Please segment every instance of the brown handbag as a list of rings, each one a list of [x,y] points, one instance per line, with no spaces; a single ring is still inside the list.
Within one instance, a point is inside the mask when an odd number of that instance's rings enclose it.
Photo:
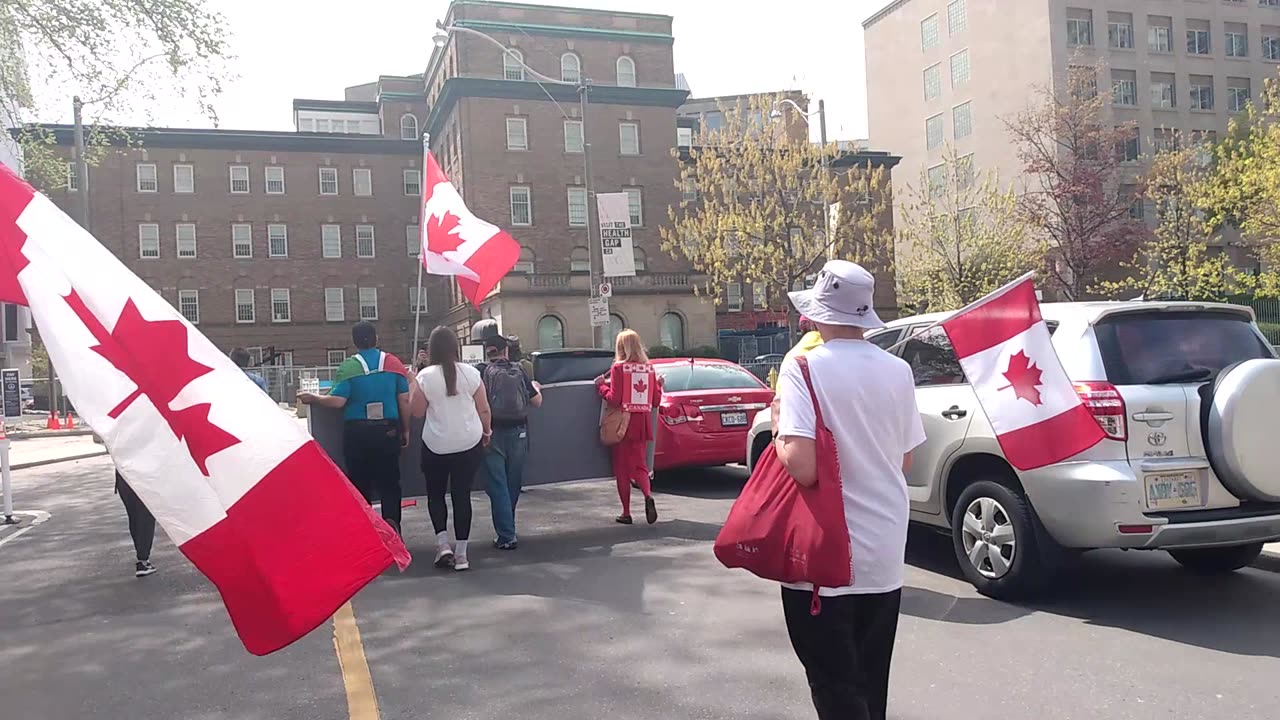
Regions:
[[[601,420],[600,425],[600,442],[607,447],[611,447],[620,443],[625,436],[629,427],[631,414],[618,407],[608,406]]]

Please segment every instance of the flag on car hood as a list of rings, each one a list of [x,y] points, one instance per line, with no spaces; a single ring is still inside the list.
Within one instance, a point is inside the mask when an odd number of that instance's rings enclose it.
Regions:
[[[1083,403],[1057,357],[1048,329],[1042,318],[1030,273],[976,302],[941,323],[954,348],[964,372],[990,422],[1007,460],[1020,471],[1057,463],[1094,446],[1104,438],[1104,431]]]
[[[477,308],[486,296],[519,260],[520,246],[508,233],[472,214],[451,182],[447,178],[430,152],[426,151],[424,157],[425,179],[423,186],[421,221],[422,260],[427,273],[455,277],[464,296]]]
[[[0,165],[0,300],[28,305],[50,359],[78,413],[104,441],[118,469],[177,546],[218,589],[245,648],[259,656],[284,647],[322,623],[362,587],[394,562],[403,570],[410,558],[398,536],[372,511],[320,447],[217,348],[98,241],[9,170]]]

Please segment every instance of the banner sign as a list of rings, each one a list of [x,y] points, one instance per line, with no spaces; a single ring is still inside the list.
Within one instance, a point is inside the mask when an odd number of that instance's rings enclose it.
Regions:
[[[628,196],[624,191],[619,193],[596,193],[602,254],[602,268],[604,277],[636,276]]]

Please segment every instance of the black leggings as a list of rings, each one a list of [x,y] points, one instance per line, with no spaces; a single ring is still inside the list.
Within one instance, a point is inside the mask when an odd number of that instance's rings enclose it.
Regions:
[[[426,485],[428,511],[436,534],[447,531],[448,510],[444,499],[447,489],[453,504],[455,536],[457,540],[469,540],[472,519],[471,492],[472,483],[483,459],[483,448],[479,444],[472,449],[456,453],[442,455],[434,453],[424,444],[422,448],[421,467]]]
[[[150,553],[152,548],[156,523],[155,518],[120,474],[116,471],[115,478],[115,487],[125,507],[128,519],[129,532],[134,546],[137,560],[142,561],[149,560]]]
[[[402,493],[400,474],[400,438],[398,425],[393,421],[347,421],[344,427],[344,452],[347,476],[364,498],[372,504],[376,498],[381,501],[381,511],[383,519],[393,524],[396,530],[400,530]]]

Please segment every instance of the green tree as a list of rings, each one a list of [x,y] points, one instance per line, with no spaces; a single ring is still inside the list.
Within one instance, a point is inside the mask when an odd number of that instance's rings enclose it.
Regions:
[[[971,156],[957,157],[952,149],[947,149],[941,169],[922,171],[917,182],[908,186],[905,196],[899,199],[900,219],[898,227],[897,272],[902,304],[915,312],[953,310],[967,305],[1020,276],[1044,265],[1044,245],[1031,234],[1019,215],[1016,195],[1009,189],[1002,189],[994,171],[976,171]]]
[[[829,257],[860,261],[874,272],[890,270],[893,261],[888,178],[883,169],[855,161],[857,156],[841,152],[833,142],[824,146],[810,142],[800,120],[789,112],[790,123],[767,123],[779,96],[756,96],[736,107],[722,107],[723,127],[702,134],[686,159],[675,153],[681,168],[677,184],[686,199],[669,211],[670,223],[661,230],[664,251],[685,259],[708,278],[702,290],[718,298],[728,283],[742,282],[767,285],[770,297],[778,300],[817,271]],[[793,331],[798,317],[788,302],[785,308]]]
[[[18,125],[68,111],[73,94],[83,99],[88,113],[87,160],[92,164],[108,144],[120,139],[96,123],[137,115],[148,116],[150,107],[173,107],[175,98],[194,100],[198,109],[216,122],[212,102],[221,90],[228,49],[224,18],[200,0],[0,0],[0,126]],[[22,126],[17,136],[27,174],[44,183],[66,183],[65,167],[55,151],[49,134],[31,126]]]

